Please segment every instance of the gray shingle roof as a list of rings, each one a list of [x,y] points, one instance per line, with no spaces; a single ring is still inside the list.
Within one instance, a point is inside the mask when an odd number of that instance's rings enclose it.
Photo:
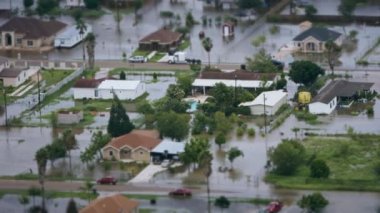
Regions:
[[[321,102],[327,104],[334,98],[337,97],[352,97],[356,93],[360,91],[366,90],[370,90],[374,83],[362,82],[351,82],[343,80],[335,80],[337,81],[332,81],[325,87],[320,91],[318,95],[313,98],[312,102]]]
[[[9,68],[4,68],[4,69],[0,71],[0,77],[14,78],[15,77],[19,76],[20,73],[26,69]]]
[[[328,29],[326,28],[316,27],[312,27],[304,31],[298,35],[292,40],[295,41],[302,41],[308,37],[311,36],[315,38],[320,41],[325,41],[332,40],[334,41],[342,34]]]

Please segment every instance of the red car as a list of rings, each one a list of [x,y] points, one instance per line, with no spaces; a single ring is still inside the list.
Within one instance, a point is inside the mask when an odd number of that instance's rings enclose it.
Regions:
[[[277,201],[273,201],[267,206],[266,211],[266,212],[271,213],[277,213],[282,209],[283,205],[281,202]]]
[[[115,185],[117,183],[117,179],[113,177],[109,176],[110,177],[104,177],[100,179],[97,180],[97,184],[110,184]]]
[[[169,196],[192,196],[192,194],[191,190],[184,188],[180,188],[169,192]]]

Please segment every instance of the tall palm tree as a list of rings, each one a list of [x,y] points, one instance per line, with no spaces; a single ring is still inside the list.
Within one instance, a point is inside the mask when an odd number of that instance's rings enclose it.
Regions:
[[[77,142],[75,138],[75,136],[71,129],[66,129],[63,133],[61,139],[61,140],[64,145],[65,149],[68,154],[69,158],[69,163],[70,177],[72,176],[72,172],[71,157],[71,150],[76,148],[77,144]]]
[[[341,52],[341,48],[333,41],[332,40],[328,40],[325,44],[327,61],[330,69],[332,73],[331,72],[333,79],[334,77],[334,68]]]
[[[83,61],[84,63],[86,59],[85,52],[85,48],[83,38],[84,34],[87,29],[87,27],[83,20],[80,18],[76,20],[76,29],[78,30],[81,37],[82,43],[82,51],[83,57]]]
[[[93,33],[89,33],[86,38],[86,43],[88,58],[88,64],[90,69],[94,69],[95,59],[95,51],[96,39],[94,34]]]
[[[45,207],[45,203],[44,184],[44,180],[46,172],[46,167],[48,159],[48,152],[46,148],[44,147],[37,151],[35,155],[35,159],[37,163],[39,179],[39,182],[41,186],[41,189],[42,201],[41,207],[44,211]]]
[[[207,38],[203,39],[202,44],[203,47],[208,54],[208,65],[210,68],[210,52],[213,46],[212,39],[209,37],[205,37]]]

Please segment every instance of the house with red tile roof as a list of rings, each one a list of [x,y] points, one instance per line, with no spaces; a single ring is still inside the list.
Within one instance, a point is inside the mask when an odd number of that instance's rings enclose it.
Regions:
[[[172,48],[174,47],[178,47],[180,45],[182,38],[182,34],[177,32],[172,31],[168,29],[162,28],[146,36],[139,41],[139,49],[141,50],[156,51],[164,51],[164,52],[168,51]]]
[[[136,213],[140,212],[138,210],[139,202],[135,200],[128,199],[127,197],[120,194],[115,195],[99,198],[92,202],[87,206],[79,211],[81,213]]]
[[[66,27],[66,24],[55,20],[45,21],[34,18],[26,17],[16,17],[12,18],[0,27],[0,49],[13,50],[29,50],[46,51],[52,49],[55,35]]]
[[[132,161],[143,162],[150,163],[150,153],[161,141],[159,137],[159,132],[152,130],[134,130],[129,133],[112,139],[102,150],[103,158],[107,160]]]

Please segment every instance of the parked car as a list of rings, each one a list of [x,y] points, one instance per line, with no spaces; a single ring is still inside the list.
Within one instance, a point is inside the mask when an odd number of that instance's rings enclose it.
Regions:
[[[166,159],[162,161],[161,166],[164,168],[166,168],[170,166],[170,160]]]
[[[191,190],[184,188],[179,188],[177,189],[176,189],[172,191],[169,192],[169,196],[192,196],[192,194]]]
[[[277,213],[282,210],[283,204],[281,202],[277,201],[272,201],[266,208],[266,212],[271,213]]]
[[[97,180],[97,184],[110,184],[115,185],[117,183],[117,179],[115,177],[109,176],[108,177],[104,177],[100,179]]]
[[[283,71],[284,67],[284,63],[280,61],[274,60],[272,59],[271,61],[273,65],[275,65],[279,71]]]
[[[146,57],[142,56],[132,56],[127,60],[131,63],[142,63],[147,62],[147,61]]]

